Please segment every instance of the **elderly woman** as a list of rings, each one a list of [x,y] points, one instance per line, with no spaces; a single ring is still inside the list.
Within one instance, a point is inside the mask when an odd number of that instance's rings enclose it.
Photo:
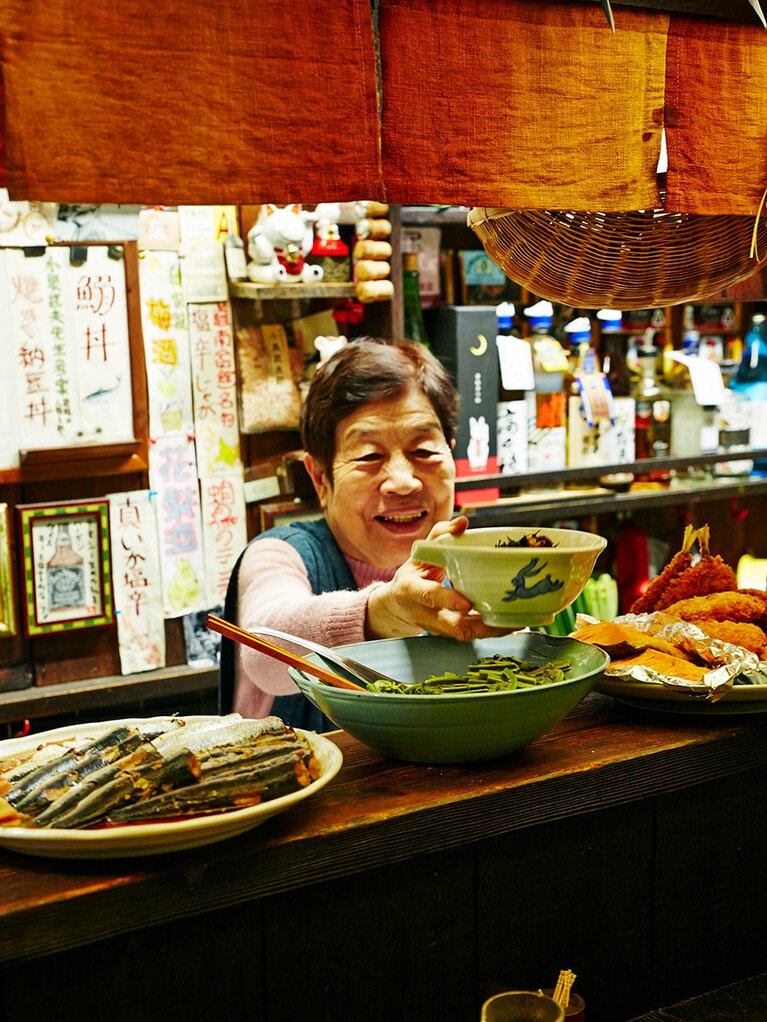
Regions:
[[[302,410],[301,431],[306,467],[319,497],[323,518],[270,529],[251,540],[232,572],[224,615],[252,632],[264,625],[333,646],[365,640],[416,635],[426,632],[467,640],[502,633],[486,625],[461,594],[444,585],[444,569],[409,558],[414,540],[467,529],[468,521],[463,516],[452,520],[455,472],[452,450],[455,441],[458,395],[443,365],[421,344],[364,338],[348,344],[317,369]],[[292,725],[320,731],[336,727],[299,692],[283,663],[223,638],[221,660],[221,712],[234,708],[248,718],[274,713]]]

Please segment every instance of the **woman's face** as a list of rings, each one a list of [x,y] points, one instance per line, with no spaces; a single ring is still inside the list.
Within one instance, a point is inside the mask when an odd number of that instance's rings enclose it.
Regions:
[[[337,427],[333,482],[314,459],[307,455],[305,464],[312,478],[328,523],[344,554],[378,567],[396,568],[408,558],[414,540],[425,537],[436,522],[450,519],[453,511],[455,467],[451,451],[432,405],[420,390],[413,388],[402,397],[369,404],[342,420]]]

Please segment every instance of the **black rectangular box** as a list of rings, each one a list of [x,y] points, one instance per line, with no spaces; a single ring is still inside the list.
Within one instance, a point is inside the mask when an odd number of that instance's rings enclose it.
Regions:
[[[430,335],[432,350],[451,373],[461,398],[458,432],[454,454],[459,478],[498,473],[497,454],[496,416],[499,388],[499,363],[495,339],[497,330],[495,305],[443,306],[436,310]],[[463,490],[458,503],[464,502],[467,492]],[[483,490],[483,497],[492,496]]]

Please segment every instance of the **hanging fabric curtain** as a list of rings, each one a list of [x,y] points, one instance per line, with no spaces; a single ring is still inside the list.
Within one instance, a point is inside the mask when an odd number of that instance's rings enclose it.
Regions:
[[[666,67],[666,103],[665,110],[668,156],[666,206],[668,210],[710,214],[740,214],[754,217],[767,184],[767,32],[762,27],[711,19],[674,15],[670,23]]]
[[[146,4],[143,0],[91,0],[86,18],[73,15],[70,0],[3,0],[0,4],[0,70],[5,99],[5,136],[0,139],[0,169],[13,198],[72,203],[237,204],[377,198],[391,202],[612,211],[651,209],[660,203],[656,171],[664,123],[668,142],[667,210],[755,215],[767,180],[767,34],[761,25],[614,5],[616,32],[611,33],[600,3],[573,0],[387,0],[306,0],[298,7],[274,0],[220,0]]]
[[[383,95],[383,162],[389,199],[396,202],[539,208],[618,210],[654,206],[658,200],[656,173],[663,123],[664,73],[669,14],[621,8],[613,35],[598,4],[509,0],[381,0],[380,25]]]
[[[0,59],[5,88],[7,183],[12,198],[81,203],[198,204],[318,201],[381,196],[376,57],[369,0],[303,0],[298,6],[278,0],[228,0],[148,3],[144,0],[91,0],[81,12],[67,0],[2,0],[0,7]]]

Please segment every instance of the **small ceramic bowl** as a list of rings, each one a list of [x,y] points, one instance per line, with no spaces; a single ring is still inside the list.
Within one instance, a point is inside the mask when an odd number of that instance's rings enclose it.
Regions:
[[[305,696],[337,725],[374,750],[396,759],[424,763],[455,763],[493,759],[512,753],[549,731],[593,689],[610,660],[600,648],[575,639],[536,632],[520,632],[508,636],[464,642],[435,636],[377,640],[339,647],[339,651],[407,684],[423,681],[432,675],[448,671],[462,676],[470,664],[499,652],[539,666],[564,658],[570,665],[563,681],[538,686],[504,691],[430,695],[381,693],[343,689],[323,683],[299,669],[289,668],[290,674]],[[307,658],[323,664],[321,656],[313,654]]]
[[[597,558],[607,545],[606,538],[585,531],[540,527],[521,527],[469,528],[460,536],[444,535],[434,540],[418,540],[412,546],[412,556],[423,561],[445,567],[451,585],[469,599],[488,625],[511,628],[538,627],[552,623],[559,612],[568,606],[580,595],[594,568]],[[500,546],[531,536],[551,540],[552,546]]]

